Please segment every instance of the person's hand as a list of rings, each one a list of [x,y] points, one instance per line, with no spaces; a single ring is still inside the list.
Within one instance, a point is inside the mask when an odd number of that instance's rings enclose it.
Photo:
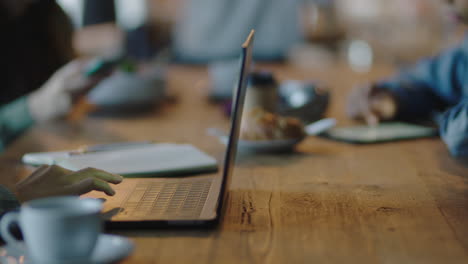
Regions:
[[[349,96],[347,106],[347,112],[348,116],[354,119],[360,119],[365,121],[369,125],[376,125],[381,121],[390,120],[395,118],[397,111],[397,101],[393,94],[387,90],[380,88],[374,84],[369,84],[367,85],[362,85],[354,88]]]
[[[88,62],[87,60],[74,60],[63,67],[53,74],[51,78],[40,88],[32,93],[28,97],[28,105],[33,119],[39,122],[57,118],[65,116],[79,97],[85,94],[106,76],[104,75],[89,77],[85,77],[84,70]]]
[[[20,182],[16,186],[16,194],[21,202],[39,198],[66,195],[80,195],[94,190],[103,192],[111,196],[115,194],[115,192],[108,183],[117,184],[123,180],[122,176],[105,172],[97,169],[89,168],[74,172],[55,165],[43,165],[35,171],[27,178]]]

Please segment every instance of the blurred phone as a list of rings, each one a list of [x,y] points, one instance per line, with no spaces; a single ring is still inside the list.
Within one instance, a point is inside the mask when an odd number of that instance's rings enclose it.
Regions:
[[[106,58],[99,57],[94,59],[85,67],[84,72],[84,76],[90,77],[102,74],[107,74],[117,68],[122,71],[129,72],[135,72],[137,67],[135,62],[131,59],[122,55],[118,55],[118,56]]]
[[[111,58],[101,58],[99,57],[94,59],[85,67],[84,72],[84,76],[89,77],[100,75],[107,74],[114,70],[117,67],[124,62],[124,58],[121,56],[116,56]],[[84,96],[78,100],[67,116],[67,121],[74,123],[80,122],[87,114],[97,109],[97,106],[87,100],[86,96]]]
[[[364,144],[395,141],[400,140],[421,138],[437,136],[438,132],[436,128],[422,126],[413,124],[398,122],[390,122],[386,123],[382,123],[374,127],[365,125],[345,127],[335,127],[322,134],[322,136],[335,140],[353,143]]]

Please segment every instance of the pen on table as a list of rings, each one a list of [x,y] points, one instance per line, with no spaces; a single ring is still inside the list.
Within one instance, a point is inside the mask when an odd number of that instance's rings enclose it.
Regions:
[[[325,118],[314,122],[313,123],[308,125],[304,128],[307,134],[307,135],[314,136],[320,135],[320,134],[325,132],[333,127],[337,125],[337,120],[333,118]]]
[[[100,144],[88,146],[84,146],[76,150],[71,151],[70,150],[69,155],[78,155],[82,154],[100,152],[116,150],[128,149],[132,148],[139,147],[155,143],[155,141],[152,141],[148,140],[146,141],[124,142],[113,143],[105,144]]]
[[[77,123],[82,120],[90,113],[98,109],[98,106],[90,102],[89,101],[85,96],[82,96],[73,107],[67,116],[67,120],[73,123]]]

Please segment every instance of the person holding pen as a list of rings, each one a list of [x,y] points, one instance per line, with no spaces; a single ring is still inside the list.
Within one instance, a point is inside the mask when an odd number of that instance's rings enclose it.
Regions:
[[[351,118],[364,120],[370,125],[374,125],[381,121],[400,119],[407,120],[434,117],[439,124],[440,134],[452,155],[456,157],[468,156],[468,35],[459,46],[446,51],[435,57],[426,59],[420,62],[411,69],[402,72],[396,77],[378,82],[359,86],[352,91],[348,98],[347,113]],[[445,0],[451,6],[455,16],[463,23],[468,23],[468,0]]]

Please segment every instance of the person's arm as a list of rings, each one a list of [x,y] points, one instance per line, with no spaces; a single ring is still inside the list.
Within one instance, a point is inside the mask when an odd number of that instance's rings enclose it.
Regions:
[[[468,156],[468,98],[465,98],[458,104],[443,113],[439,121],[440,125],[440,133],[442,138],[447,145],[452,155],[456,157],[463,157]]]
[[[458,47],[444,52],[438,56],[428,59],[422,61],[414,67],[403,71],[397,76],[392,79],[371,84],[361,85],[352,90],[348,99],[347,112],[350,117],[356,119],[363,119],[369,124],[375,124],[381,121],[397,119],[419,119],[431,116],[435,111],[439,111],[455,105],[465,96],[468,94],[468,86],[465,85],[468,68],[468,36],[464,43]]]
[[[33,120],[29,111],[27,97],[22,97],[14,101],[5,105],[0,106],[0,152],[6,145],[6,144],[33,124]]]
[[[431,112],[455,105],[461,98],[463,94],[464,85],[468,68],[468,38],[461,46],[444,52],[438,56],[424,60],[417,64],[414,68],[404,71],[396,77],[390,80],[378,83],[377,86],[388,90],[395,96],[397,103],[397,117],[404,118],[420,118],[427,117]]]

